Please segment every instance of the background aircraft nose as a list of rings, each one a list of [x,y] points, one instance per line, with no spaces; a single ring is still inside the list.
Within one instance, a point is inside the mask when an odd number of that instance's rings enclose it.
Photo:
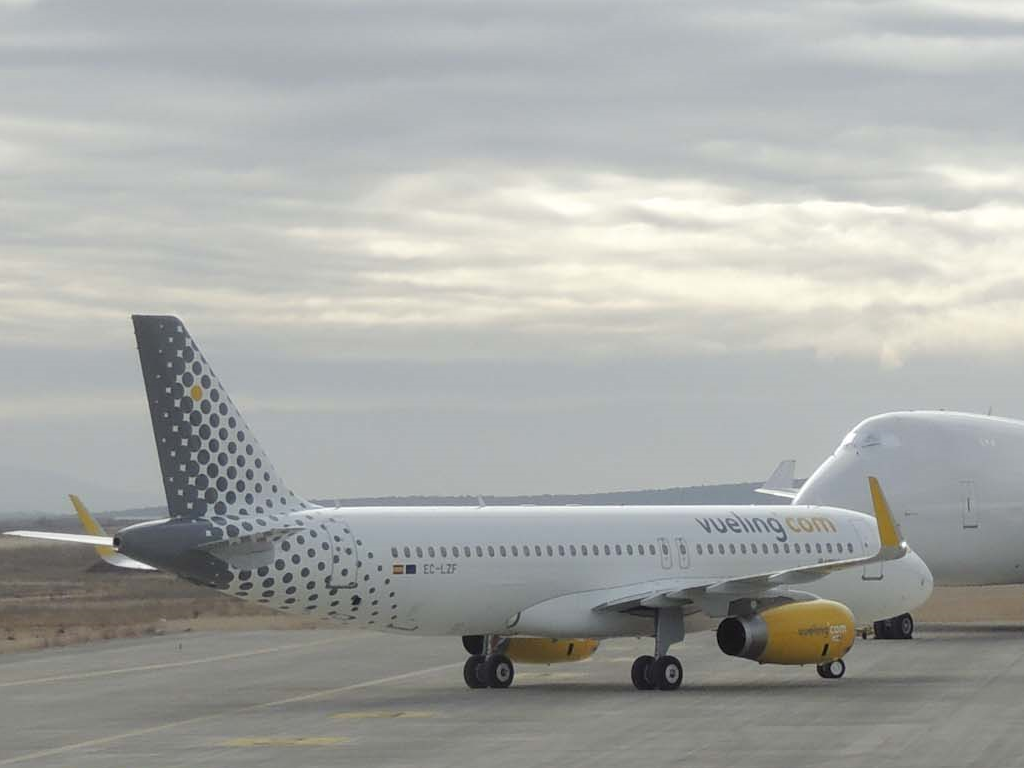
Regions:
[[[826,459],[803,485],[794,500],[794,504],[824,505],[874,514],[867,479],[872,472],[865,464],[856,452],[835,454]]]

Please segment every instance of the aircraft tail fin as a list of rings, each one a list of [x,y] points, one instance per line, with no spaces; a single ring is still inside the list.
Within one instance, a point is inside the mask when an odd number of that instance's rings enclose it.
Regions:
[[[792,499],[798,494],[799,489],[795,487],[794,475],[796,462],[792,458],[780,462],[771,475],[760,488],[754,490],[758,493]]]
[[[296,495],[283,481],[181,320],[173,316],[133,315],[132,317],[170,517],[195,518],[225,516],[256,517],[311,508],[317,506]]]

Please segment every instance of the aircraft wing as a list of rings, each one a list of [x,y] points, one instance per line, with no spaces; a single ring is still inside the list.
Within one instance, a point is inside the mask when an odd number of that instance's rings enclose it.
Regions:
[[[719,580],[687,578],[670,579],[638,586],[630,591],[618,591],[593,608],[597,612],[614,611],[626,612],[640,608],[662,608],[692,604],[703,605],[710,599],[720,597],[729,599],[748,598],[773,598],[789,600],[813,599],[818,596],[791,587],[811,583],[833,572],[863,566],[870,563],[900,559],[910,551],[906,543],[900,536],[887,501],[876,478],[868,477],[881,546],[877,552],[870,556],[811,564],[788,569]]]
[[[755,492],[768,495],[791,499],[795,498],[799,491],[794,482],[795,460],[788,459],[780,462],[771,475],[760,488],[755,489]]]

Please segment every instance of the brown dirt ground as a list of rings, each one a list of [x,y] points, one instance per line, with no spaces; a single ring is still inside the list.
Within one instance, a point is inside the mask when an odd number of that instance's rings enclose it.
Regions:
[[[73,644],[95,640],[206,629],[235,630],[278,628],[314,628],[321,623],[278,613],[188,583],[169,575],[150,572],[132,572],[106,567],[89,547],[0,537],[0,653]],[[1024,622],[1024,591],[1020,585],[989,587],[937,588],[929,602],[914,613],[917,622],[972,622],[987,623]]]

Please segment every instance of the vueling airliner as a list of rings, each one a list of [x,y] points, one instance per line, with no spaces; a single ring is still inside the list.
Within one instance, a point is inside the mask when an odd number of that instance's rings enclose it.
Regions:
[[[460,636],[468,653],[463,679],[470,688],[506,688],[513,682],[514,662],[574,661],[590,656],[604,637],[653,636],[653,654],[636,658],[630,675],[636,688],[670,690],[680,687],[683,667],[668,650],[683,639],[687,623],[701,614],[717,621],[717,639],[722,652],[762,663],[814,665],[822,678],[841,678],[857,627],[920,605],[930,594],[933,578],[924,563],[899,537],[878,482],[868,479],[877,516],[820,506],[505,507],[469,508],[342,508],[318,506],[297,495],[278,474],[181,320],[170,316],[133,316],[133,321],[170,518],[128,526],[111,537],[67,535],[66,540],[105,546],[132,560],[281,611],[336,620],[348,626],[403,634]]]

